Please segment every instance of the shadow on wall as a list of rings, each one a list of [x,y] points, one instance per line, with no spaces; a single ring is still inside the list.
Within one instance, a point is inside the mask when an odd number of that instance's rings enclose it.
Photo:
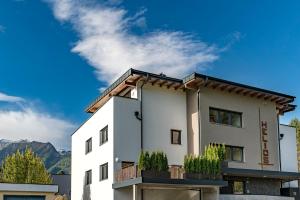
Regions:
[[[91,194],[90,185],[86,185],[85,183],[85,179],[84,177],[83,183],[83,187],[82,200],[91,200]]]

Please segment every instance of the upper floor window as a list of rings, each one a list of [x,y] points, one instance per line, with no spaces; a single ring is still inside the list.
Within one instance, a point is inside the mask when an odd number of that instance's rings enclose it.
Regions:
[[[104,127],[101,131],[100,129],[100,145],[101,145],[108,141],[108,126]]]
[[[171,144],[179,144],[180,146],[181,142],[181,130],[176,130],[172,129],[171,132]]]
[[[92,182],[92,170],[89,170],[85,172],[85,183],[86,185],[90,185]]]
[[[231,111],[214,108],[210,107],[209,110],[209,114],[210,122],[215,123],[228,125],[240,128],[242,127],[242,113],[238,112]]]
[[[86,154],[92,151],[92,138],[89,138],[86,142]]]
[[[231,146],[227,146],[225,147],[226,149],[225,160],[230,161],[244,162],[243,161],[244,149],[243,147]]]
[[[108,163],[104,163],[106,164],[100,165],[100,181],[108,179]]]

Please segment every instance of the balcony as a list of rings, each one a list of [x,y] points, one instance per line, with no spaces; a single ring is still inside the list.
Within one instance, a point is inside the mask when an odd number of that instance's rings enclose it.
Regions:
[[[115,189],[121,188],[128,187],[132,185],[140,185],[144,188],[158,188],[173,189],[177,188],[196,189],[212,187],[220,187],[227,186],[227,182],[222,179],[196,178],[186,178],[182,166],[169,166],[168,172],[159,172],[157,173],[149,171],[139,171],[137,165],[133,165],[135,166],[130,166],[119,170],[115,172],[115,182],[112,187]]]

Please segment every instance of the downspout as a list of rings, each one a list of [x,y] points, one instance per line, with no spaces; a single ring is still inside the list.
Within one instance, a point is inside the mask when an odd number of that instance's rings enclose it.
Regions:
[[[149,76],[148,73],[145,82],[144,80],[140,88],[140,113],[141,129],[141,152],[143,149],[143,88],[146,83],[149,79]]]
[[[277,114],[277,118],[278,132],[278,141],[279,155],[279,170],[282,171],[281,158],[281,151],[280,136],[280,127],[279,118],[279,114]],[[282,189],[283,185],[282,180],[280,181],[281,187]]]
[[[201,142],[201,123],[200,119],[201,120],[200,105],[200,88],[198,88],[197,93],[197,103],[198,119],[198,133],[199,139],[198,137],[199,143],[199,154],[200,156],[202,151],[201,149],[201,145],[202,147]]]
[[[199,156],[202,152],[201,147],[202,149],[201,140],[201,119],[202,121],[201,117],[200,104],[201,103],[200,98],[200,87],[201,87],[200,85],[197,91],[197,103],[198,119],[198,127],[199,143]],[[208,79],[207,76],[204,82],[204,84],[205,86],[208,81]]]

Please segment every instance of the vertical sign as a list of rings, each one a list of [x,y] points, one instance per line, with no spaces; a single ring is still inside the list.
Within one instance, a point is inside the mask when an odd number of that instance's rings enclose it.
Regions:
[[[262,154],[261,159],[261,165],[273,165],[270,162],[270,153],[268,143],[268,125],[266,121],[261,121],[261,147]]]

